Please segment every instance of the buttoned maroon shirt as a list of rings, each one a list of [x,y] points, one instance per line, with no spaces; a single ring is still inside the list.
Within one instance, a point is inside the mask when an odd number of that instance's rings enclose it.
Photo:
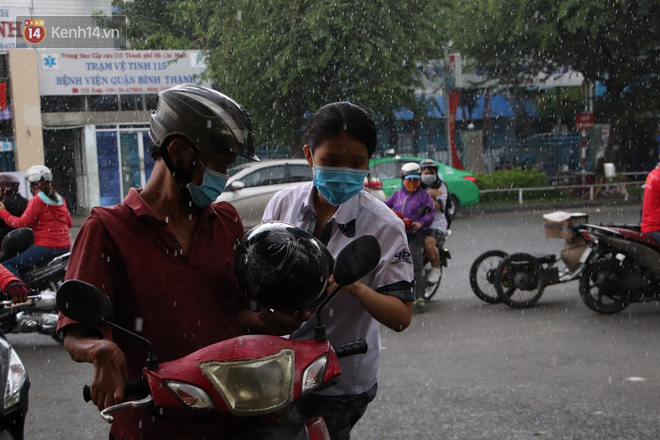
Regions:
[[[94,208],[80,231],[74,244],[66,278],[83,280],[103,290],[114,302],[116,323],[150,340],[161,362],[176,359],[213,343],[240,335],[242,331],[238,319],[239,307],[242,303],[234,270],[234,244],[243,234],[243,226],[235,209],[227,202],[215,203],[205,209],[194,231],[193,243],[189,255],[184,253],[175,236],[168,230],[166,222],[156,218],[137,190],[131,189],[124,202],[115,206]],[[109,328],[101,328],[104,337],[115,341],[124,350],[129,370],[129,379],[133,380],[139,376],[147,358],[146,345],[118,331],[111,332]],[[60,315],[58,332],[74,321]]]

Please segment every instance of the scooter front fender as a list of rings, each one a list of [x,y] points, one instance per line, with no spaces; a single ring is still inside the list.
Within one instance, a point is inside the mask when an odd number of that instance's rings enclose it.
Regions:
[[[291,419],[274,425],[264,426],[252,426],[238,432],[227,435],[227,433],[217,437],[205,437],[204,440],[261,440],[265,439],[274,440],[331,440],[324,419],[320,417],[314,417],[301,422]]]

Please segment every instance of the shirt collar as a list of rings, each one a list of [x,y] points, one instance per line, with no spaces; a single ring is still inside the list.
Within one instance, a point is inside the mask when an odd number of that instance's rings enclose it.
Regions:
[[[338,209],[332,217],[336,223],[340,231],[347,237],[351,238],[355,236],[357,211],[359,206],[359,198],[363,195],[360,193],[344,203],[340,205]],[[313,202],[315,188],[312,186],[307,198],[301,204],[298,214],[298,220],[303,220],[301,219],[310,214],[315,224],[317,218]]]
[[[124,201],[127,206],[133,210],[137,217],[144,216],[149,217],[159,221],[163,221],[156,218],[152,210],[140,195],[143,189],[130,188],[129,192]],[[206,217],[214,215],[214,209],[210,206],[202,208],[202,216]]]

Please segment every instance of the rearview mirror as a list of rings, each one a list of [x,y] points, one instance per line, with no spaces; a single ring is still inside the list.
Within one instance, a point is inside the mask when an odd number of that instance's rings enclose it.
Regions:
[[[108,296],[96,287],[88,283],[78,280],[68,280],[61,285],[56,294],[56,300],[57,306],[60,312],[67,317],[86,325],[95,327],[112,322],[114,319],[114,308],[112,303]]]
[[[0,257],[0,261],[5,260],[25,251],[33,244],[34,238],[33,232],[31,228],[24,227],[10,231],[4,238],[0,246],[2,253]]]
[[[364,277],[377,266],[381,256],[381,250],[377,239],[371,235],[364,235],[355,239],[348,244],[340,251],[335,260],[333,275],[336,283],[344,285],[350,284]]]
[[[321,311],[343,286],[356,282],[365,276],[377,266],[380,260],[381,254],[380,246],[377,239],[371,235],[365,235],[357,238],[350,242],[340,251],[335,260],[333,275],[335,281],[337,285],[333,290],[318,306],[316,312],[315,340],[319,341],[323,341],[327,340],[327,336],[321,316]]]
[[[245,183],[239,180],[235,180],[237,181],[234,181],[230,184],[226,186],[225,191],[236,191],[245,188]]]

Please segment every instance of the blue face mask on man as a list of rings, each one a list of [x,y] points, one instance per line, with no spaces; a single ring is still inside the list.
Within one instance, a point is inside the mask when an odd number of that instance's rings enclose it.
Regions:
[[[228,175],[213,170],[207,167],[200,161],[205,168],[202,185],[198,186],[191,183],[185,185],[191,194],[192,202],[199,207],[204,207],[208,206],[215,201],[218,196],[223,192],[229,177]]]
[[[359,193],[364,188],[364,179],[369,171],[351,168],[337,167],[326,167],[313,165],[314,175],[313,184],[324,198],[333,206],[338,206],[347,201]]]

